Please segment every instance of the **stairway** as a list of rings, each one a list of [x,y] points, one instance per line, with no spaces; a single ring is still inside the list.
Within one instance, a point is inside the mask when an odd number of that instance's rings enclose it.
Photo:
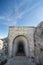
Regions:
[[[32,60],[27,57],[23,56],[16,56],[15,58],[9,59],[7,63],[5,64],[8,65],[34,65],[36,64],[30,61]]]

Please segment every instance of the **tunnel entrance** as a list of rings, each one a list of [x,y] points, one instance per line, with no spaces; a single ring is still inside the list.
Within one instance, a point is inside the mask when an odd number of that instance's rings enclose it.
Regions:
[[[18,56],[27,56],[28,58],[28,46],[27,39],[23,36],[19,36],[15,37],[15,38],[13,42],[12,51],[12,55],[13,57]]]
[[[16,56],[25,56],[24,45],[23,46],[23,41],[19,41],[18,43],[18,47],[17,51]]]

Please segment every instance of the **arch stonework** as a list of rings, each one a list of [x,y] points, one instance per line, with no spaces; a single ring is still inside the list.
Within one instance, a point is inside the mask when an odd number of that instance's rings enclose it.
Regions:
[[[14,39],[13,44],[13,48],[12,46],[13,50],[12,48],[13,53],[12,51],[13,55],[12,53],[13,57],[17,54],[16,53],[18,48],[18,43],[19,45],[18,41],[21,41],[25,43],[23,43],[25,54],[28,58],[29,53],[28,55],[28,42],[26,38],[24,37],[26,36],[21,35],[20,37],[20,35],[15,38],[17,39]]]
[[[21,41],[22,39],[25,43],[24,44],[26,56],[34,56],[34,34],[35,28],[34,27],[30,27],[26,26],[28,27],[23,26],[19,27],[21,26],[16,26],[12,27],[13,26],[9,27],[8,42],[8,53],[10,58],[12,55],[15,56],[15,52],[14,48],[16,49],[18,49],[14,47],[16,46],[15,45],[17,46],[17,42],[16,44],[15,41],[18,42],[15,40],[19,39],[19,41],[21,37]],[[14,46],[13,48],[13,44]],[[27,47],[28,47],[28,48],[27,49]]]

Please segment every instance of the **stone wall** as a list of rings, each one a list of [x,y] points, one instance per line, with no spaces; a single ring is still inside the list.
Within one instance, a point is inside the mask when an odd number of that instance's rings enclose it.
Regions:
[[[12,50],[13,40],[14,40],[16,36],[21,35],[25,36],[27,38],[29,46],[27,46],[31,49],[28,50],[30,50],[29,54],[31,55],[29,56],[34,56],[34,34],[35,28],[34,27],[30,27],[26,26],[28,27],[22,26],[17,26],[13,27],[15,26],[10,26],[9,29],[8,39],[9,39],[8,45],[9,47],[9,56],[13,55],[12,54]]]

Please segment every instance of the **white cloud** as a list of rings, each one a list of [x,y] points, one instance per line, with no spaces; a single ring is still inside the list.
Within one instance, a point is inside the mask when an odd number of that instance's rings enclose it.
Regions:
[[[4,35],[0,33],[0,39],[6,38],[7,36],[8,35]]]
[[[25,2],[23,0],[19,5],[19,6],[15,5],[14,7],[15,11],[15,14],[12,8],[10,8],[12,9],[8,8],[8,11],[4,13],[6,14],[4,16],[0,16],[0,19],[2,19],[6,21],[8,21],[3,23],[3,24],[7,25],[11,25],[12,24],[16,25],[18,20],[19,19],[23,18],[23,17],[25,14],[30,12],[35,8],[41,3],[39,0],[39,2],[35,4],[30,8],[29,9],[25,8],[25,10],[24,10],[19,13],[19,12],[20,7],[23,7],[25,3],[26,4],[26,0]],[[13,13],[13,14],[12,15],[12,13]]]

